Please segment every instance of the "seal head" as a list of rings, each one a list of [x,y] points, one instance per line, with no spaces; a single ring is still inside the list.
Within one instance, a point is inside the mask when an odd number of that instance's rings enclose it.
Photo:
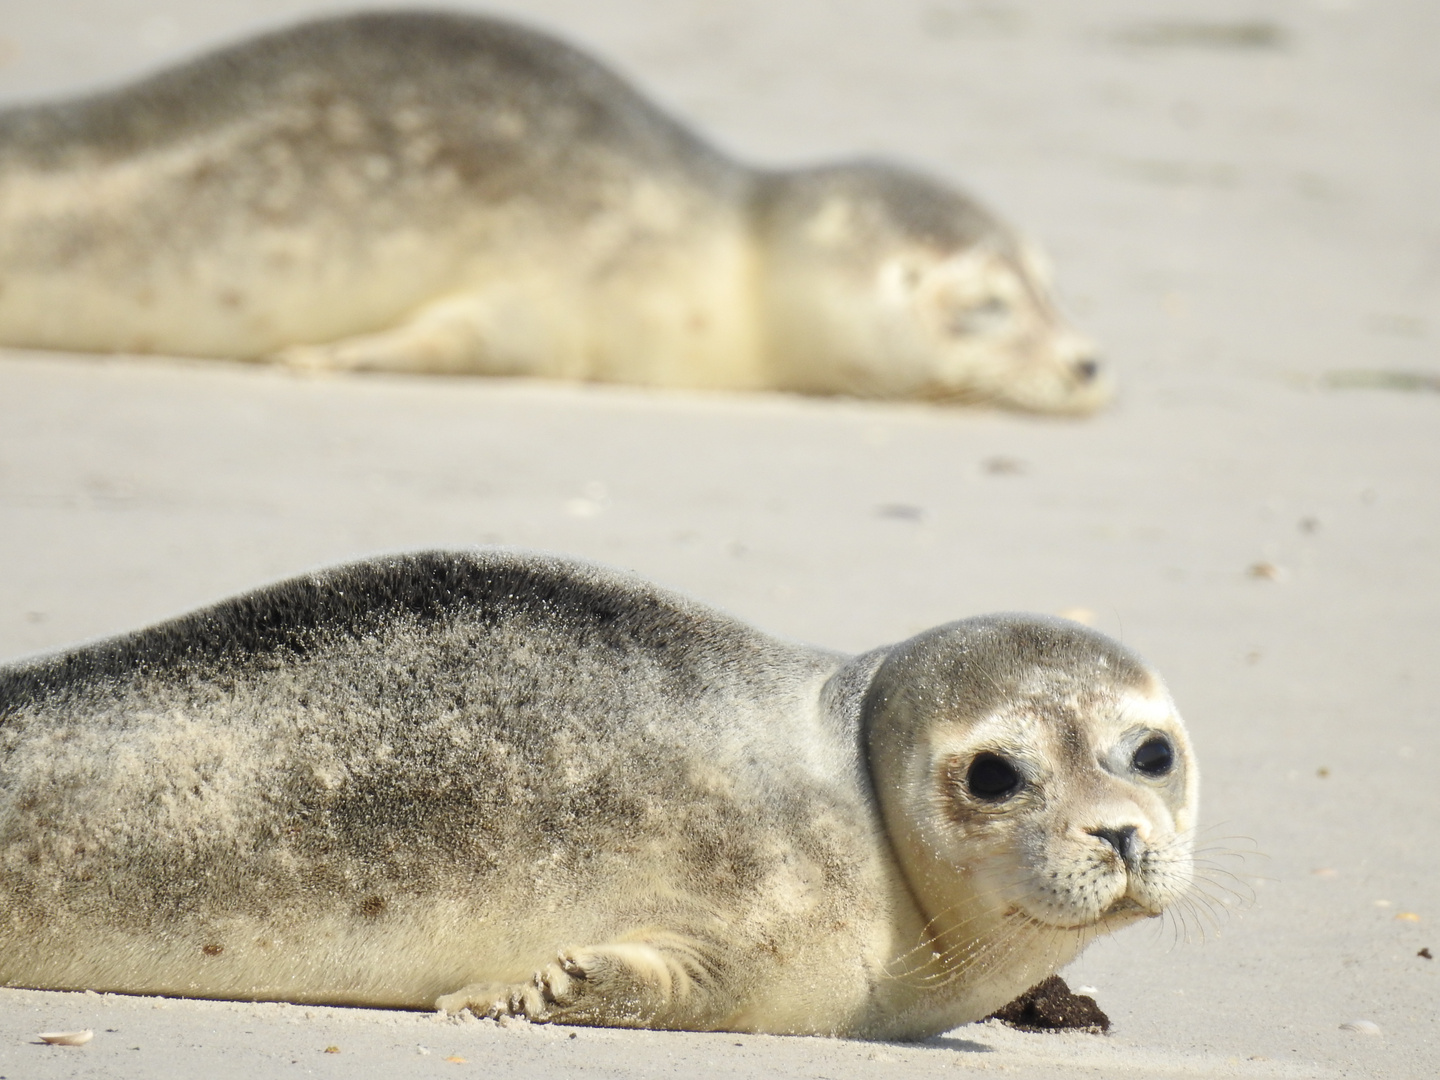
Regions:
[[[934,955],[967,972],[977,1000],[1006,1001],[1065,963],[1096,937],[1161,911],[1185,892],[1192,878],[1191,840],[1198,804],[1198,773],[1180,717],[1159,677],[1139,658],[1108,638],[1069,621],[1026,615],[996,615],[961,621],[929,631],[896,647],[878,669],[865,703],[867,753],[886,830],[935,943]]]
[[[1108,401],[1114,389],[1092,342],[1071,328],[1051,299],[1048,264],[1037,247],[1017,237],[975,200],[921,174],[883,162],[861,161],[767,176],[758,186],[757,219],[766,285],[764,327],[780,386],[804,392],[994,404],[1049,413],[1088,413]]]

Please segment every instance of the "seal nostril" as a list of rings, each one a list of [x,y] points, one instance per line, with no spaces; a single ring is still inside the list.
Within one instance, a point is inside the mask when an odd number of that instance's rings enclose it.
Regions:
[[[1113,828],[1104,827],[1088,830],[1091,834],[1104,841],[1112,847],[1126,863],[1130,862],[1134,851],[1137,826],[1128,825],[1123,827]]]
[[[1084,382],[1092,381],[1098,375],[1100,368],[1099,362],[1088,358],[1075,362],[1074,369],[1079,379]]]

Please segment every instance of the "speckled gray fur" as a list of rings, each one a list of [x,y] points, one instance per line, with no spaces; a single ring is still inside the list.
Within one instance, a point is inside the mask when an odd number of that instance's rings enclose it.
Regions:
[[[0,112],[0,166],[54,169],[126,160],[259,119],[252,148],[284,147],[285,165],[254,161],[215,162],[191,175],[191,198],[215,203],[212,228],[228,223],[235,198],[253,197],[262,210],[266,184],[296,165],[312,178],[340,168],[368,188],[410,196],[398,212],[387,200],[370,203],[408,221],[449,218],[451,204],[423,188],[365,177],[365,164],[374,154],[393,164],[409,163],[418,176],[449,168],[475,199],[499,203],[522,196],[582,214],[609,196],[638,172],[718,191],[742,182],[745,172],[650,104],[608,69],[560,42],[503,20],[437,13],[386,13],[316,21],[231,46],[122,88],[66,102],[19,106]],[[158,248],[179,238],[175,230],[205,226],[202,216],[156,218]],[[416,153],[405,120],[419,110],[434,144]],[[318,208],[307,199],[290,212],[309,215]],[[518,140],[511,125],[520,125],[526,137]],[[326,113],[334,105],[344,105],[344,114]]]
[[[906,952],[923,943],[927,917],[897,864],[872,787],[866,728],[895,703],[875,700],[889,649],[853,658],[769,637],[725,615],[617,572],[533,554],[484,551],[387,557],[294,579],[132,634],[0,669],[0,981],[12,985],[429,1007],[450,992],[517,985],[565,948],[601,947],[506,998],[531,1018],[653,1026],[916,1035],[971,1018],[946,992],[904,982]],[[985,710],[1041,659],[1073,667],[1110,653],[1103,638],[1060,625],[979,621],[917,639],[895,656],[937,683],[951,670],[976,671]],[[637,947],[641,975],[662,962],[663,1002],[644,979],[616,982]],[[948,710],[973,690],[961,688],[929,703]],[[1144,668],[1115,673],[1142,686]]]

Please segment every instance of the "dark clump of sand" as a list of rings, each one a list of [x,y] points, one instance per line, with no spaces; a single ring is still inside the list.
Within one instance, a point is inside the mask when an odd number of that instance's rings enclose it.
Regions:
[[[1022,1030],[1035,1031],[1081,1030],[1102,1033],[1109,1030],[1110,1020],[1091,996],[1074,994],[1061,977],[1052,975],[986,1019],[996,1019]]]

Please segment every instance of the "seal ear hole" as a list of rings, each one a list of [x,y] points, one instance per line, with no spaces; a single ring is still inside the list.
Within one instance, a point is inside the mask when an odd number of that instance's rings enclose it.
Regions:
[[[1132,758],[1132,764],[1135,770],[1145,775],[1158,778],[1169,774],[1173,770],[1175,755],[1171,742],[1165,735],[1154,735],[1145,740],[1136,750]]]
[[[972,759],[965,776],[965,788],[973,796],[981,800],[995,802],[1007,799],[1022,787],[1023,779],[1014,765],[1004,757],[992,752],[981,752]]]

